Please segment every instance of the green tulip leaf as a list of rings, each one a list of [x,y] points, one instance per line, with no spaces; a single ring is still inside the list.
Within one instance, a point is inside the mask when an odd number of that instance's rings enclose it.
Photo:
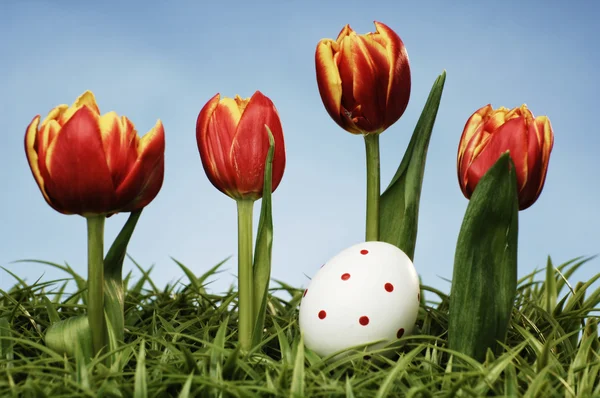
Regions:
[[[123,265],[126,254],[127,247],[143,209],[131,213],[127,221],[111,246],[104,260],[104,275],[105,281],[104,302],[105,314],[108,319],[107,324],[111,326],[111,331],[117,343],[122,343],[124,340],[124,304],[125,294],[123,285],[122,272]],[[111,345],[111,350],[117,348]]]
[[[52,323],[47,329],[44,340],[47,347],[62,355],[66,355],[73,358],[78,349],[87,361],[92,360],[93,352],[92,342],[87,315],[82,316],[72,317],[61,321]]]
[[[402,160],[395,174],[386,190],[381,194],[380,203],[380,240],[395,245],[405,252],[412,260],[414,256],[417,234],[419,205],[427,152],[430,139],[439,107],[446,76],[445,70],[435,81]]]
[[[255,248],[253,268],[253,284],[255,320],[253,335],[253,346],[257,345],[261,342],[268,299],[268,291],[271,272],[271,258],[273,238],[273,227],[271,198],[272,194],[272,169],[274,153],[274,137],[269,127],[265,125],[269,138],[269,148],[265,162],[264,183],[257,237]]]
[[[505,152],[479,181],[467,207],[457,242],[450,298],[448,335],[450,348],[483,362],[488,349],[497,350],[502,347],[497,342],[504,343],[516,295],[517,277],[518,209],[518,196],[515,169],[509,154]]]

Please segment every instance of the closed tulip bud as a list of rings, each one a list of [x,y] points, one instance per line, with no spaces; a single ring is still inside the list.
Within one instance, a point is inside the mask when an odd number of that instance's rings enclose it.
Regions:
[[[100,215],[109,215],[120,212],[130,212],[143,208],[155,198],[163,184],[165,142],[163,125],[160,120],[143,138],[139,137],[132,122],[124,116],[119,117],[113,112],[101,115],[92,92],[86,90],[72,106],[60,105],[52,109],[40,125],[40,115],[36,116],[27,128],[25,139],[25,150],[32,173],[47,203],[57,211],[66,214],[78,214],[83,216]]]
[[[470,198],[477,184],[490,167],[495,163],[502,154],[508,151],[515,166],[519,199],[519,209],[524,210],[530,206],[536,201],[544,186],[550,155],[553,146],[554,136],[549,119],[545,116],[534,117],[530,110],[525,105],[511,110],[503,107],[495,110],[490,105],[486,105],[474,113],[466,123],[459,145],[457,164],[459,184],[465,197]]]
[[[408,55],[401,39],[393,30],[381,23],[375,22],[376,32],[358,35],[347,24],[342,30],[336,40],[324,39],[319,42],[316,49],[316,75],[320,94],[326,109],[335,122],[344,129],[353,134],[379,134],[398,120],[404,112],[409,101],[411,85],[411,80]]]
[[[269,148],[269,138],[266,126],[271,130],[274,140],[274,152],[272,174],[272,192],[276,189],[282,178],[285,166],[285,157],[284,138],[281,123],[276,109],[272,101],[257,90],[252,97],[244,99],[238,97],[220,99],[219,93],[210,99],[200,112],[197,120],[196,133],[198,147],[203,167],[211,183],[222,192],[234,199],[246,199],[255,200],[262,197],[264,182],[265,162]]]

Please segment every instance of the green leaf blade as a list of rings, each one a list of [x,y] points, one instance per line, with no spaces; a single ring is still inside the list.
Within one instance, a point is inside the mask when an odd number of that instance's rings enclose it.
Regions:
[[[267,305],[269,284],[271,272],[271,259],[273,239],[273,231],[272,208],[271,200],[272,194],[272,173],[275,139],[267,125],[266,127],[269,138],[269,148],[265,163],[263,194],[255,250],[253,267],[254,297],[255,325],[253,335],[253,346],[259,345],[262,335]]]
[[[123,286],[122,271],[124,261],[126,254],[127,247],[143,209],[131,213],[128,219],[111,246],[104,260],[104,276],[105,280],[104,295],[104,308],[107,319],[107,323],[111,328],[110,334],[114,335],[114,341],[121,345],[124,340],[124,306],[125,294]],[[110,350],[118,348],[111,345]]]
[[[456,248],[450,299],[448,334],[450,348],[482,361],[488,348],[497,349],[497,340],[504,342],[505,337],[516,294],[517,278],[518,208],[518,201],[515,170],[509,155],[505,152],[479,182],[471,198],[464,217]]]
[[[397,246],[413,259],[416,245],[419,207],[421,191],[428,147],[441,99],[446,76],[445,70],[436,80],[432,88],[403,158],[395,174],[386,190],[381,194],[380,205],[380,240]]]
[[[78,349],[81,355],[88,361],[93,357],[93,352],[92,343],[88,320],[88,316],[82,316],[72,317],[61,321],[52,323],[45,333],[45,342],[47,347],[58,353],[74,357]]]

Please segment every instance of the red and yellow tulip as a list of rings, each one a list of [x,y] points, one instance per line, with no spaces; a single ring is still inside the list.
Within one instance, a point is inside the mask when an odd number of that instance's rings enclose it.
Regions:
[[[60,105],[52,109],[40,125],[40,115],[36,116],[28,126],[25,137],[25,149],[32,173],[47,203],[56,210],[65,214],[78,214],[83,216],[129,212],[142,208],[151,202],[159,192],[163,182],[165,142],[163,126],[160,120],[143,138],[139,137],[132,122],[124,116],[119,117],[113,112],[101,115],[92,92],[86,91],[70,106]]]
[[[353,134],[377,134],[382,132],[398,120],[404,112],[409,101],[411,85],[411,79],[408,56],[402,40],[392,29],[380,22],[375,22],[376,32],[359,35],[347,25],[341,31],[336,40],[324,39],[319,42],[316,49],[316,75],[320,94],[326,109],[335,122],[344,129]]]
[[[92,92],[86,90],[72,106],[60,105],[54,108],[40,124],[40,115],[36,116],[27,128],[25,139],[25,148],[32,173],[48,204],[61,213],[86,215],[93,214],[108,214],[133,211],[144,207],[154,199],[162,186],[164,171],[164,129],[160,120],[143,138],[139,137],[132,122],[125,116],[119,118],[114,111],[101,115]]]
[[[238,336],[241,349],[247,351],[252,347],[255,324],[264,318],[264,307],[260,316],[261,308],[266,299],[266,287],[270,278],[270,248],[267,255],[253,258],[252,239],[253,211],[254,201],[263,196],[265,180],[271,183],[271,192],[275,191],[281,181],[284,172],[286,159],[283,132],[278,113],[272,101],[257,90],[251,98],[221,98],[219,93],[210,99],[201,110],[197,118],[196,131],[197,143],[203,167],[208,178],[216,188],[236,201],[238,217]],[[269,216],[263,218],[263,215],[272,214],[270,197],[261,202],[261,216],[257,244],[266,247],[272,234],[272,224]],[[272,156],[271,171],[270,176],[265,174],[266,164],[268,156]]]
[[[515,166],[519,196],[519,209],[524,210],[530,206],[536,201],[544,186],[550,155],[553,146],[554,136],[549,119],[545,116],[534,117],[531,111],[524,105],[510,110],[503,107],[495,110],[488,104],[475,112],[466,123],[459,145],[457,164],[459,184],[465,197],[470,198],[478,182],[503,153],[509,152]]]
[[[244,99],[240,97],[221,99],[219,93],[210,99],[200,112],[197,120],[196,131],[197,142],[203,167],[211,183],[222,192],[234,199],[247,199],[256,200],[262,196],[264,181],[265,160],[269,149],[269,139],[267,125],[274,136],[274,153],[272,175],[272,191],[275,191],[283,176],[286,160],[285,155],[284,138],[281,123],[276,109],[271,100],[257,90],[252,97]]]

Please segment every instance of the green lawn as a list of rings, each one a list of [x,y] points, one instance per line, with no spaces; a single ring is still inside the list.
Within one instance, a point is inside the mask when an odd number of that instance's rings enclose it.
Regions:
[[[422,286],[422,302],[415,332],[401,339],[402,346],[387,357],[378,352],[354,351],[339,359],[321,358],[302,347],[297,319],[302,290],[274,281],[262,345],[248,354],[236,350],[236,295],[233,290],[224,295],[209,294],[202,286],[217,277],[218,267],[198,278],[183,267],[188,279],[161,289],[146,271],[139,281],[126,277],[127,293],[125,305],[126,344],[118,352],[118,361],[107,369],[99,358],[90,362],[77,350],[70,357],[48,349],[44,343],[44,331],[53,322],[85,313],[85,281],[68,268],[70,279],[29,285],[21,281],[8,292],[0,291],[0,397],[97,397],[250,397],[254,396],[311,397],[443,397],[462,396],[589,397],[600,396],[600,343],[597,330],[600,290],[587,290],[600,275],[587,282],[568,285],[573,273],[590,259],[579,258],[556,267],[549,261],[548,268],[521,279],[505,349],[497,353],[488,352],[486,362],[480,363],[447,349],[448,295],[426,286]],[[66,293],[67,283],[74,280],[79,290],[75,293]],[[76,338],[64,337],[69,350],[76,346]]]

